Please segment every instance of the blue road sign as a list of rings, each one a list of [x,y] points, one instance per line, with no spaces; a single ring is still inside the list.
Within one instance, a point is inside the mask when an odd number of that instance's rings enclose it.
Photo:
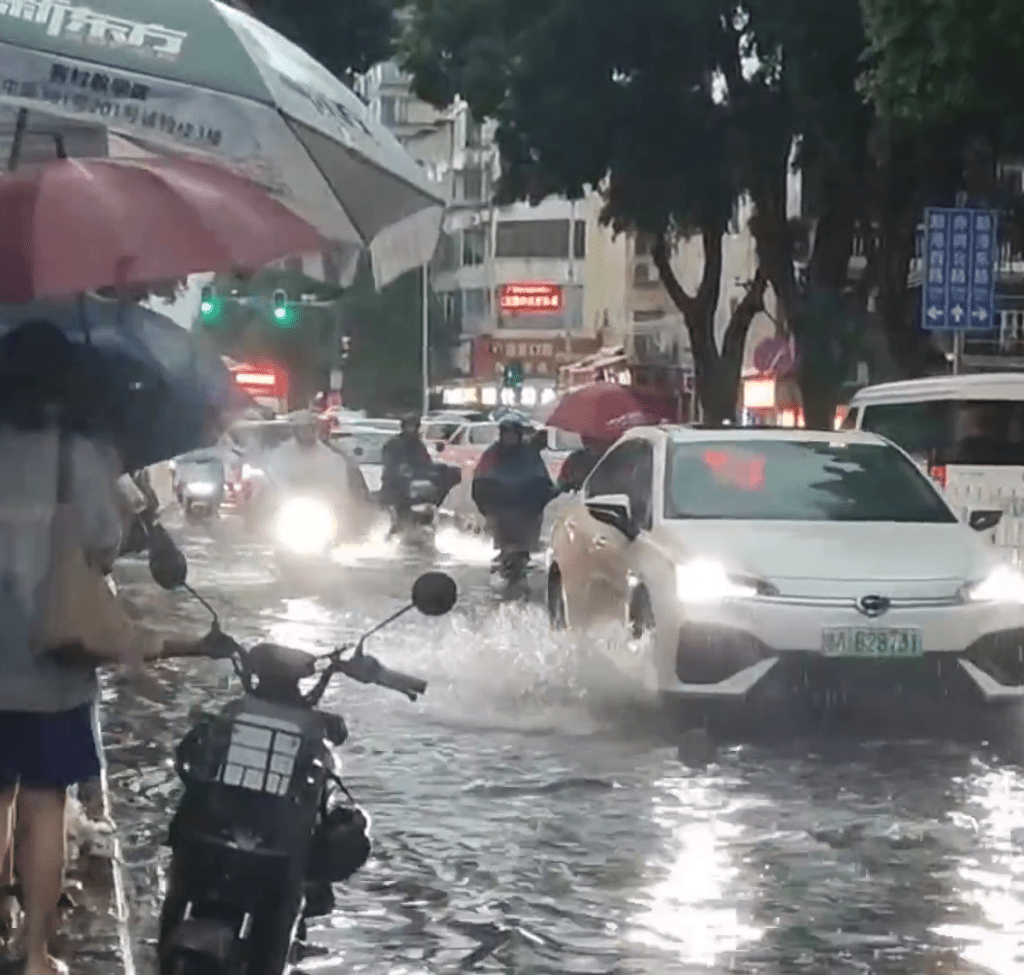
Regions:
[[[925,213],[925,236],[922,278],[922,326],[928,330],[989,330],[995,328],[995,269],[997,214],[991,211],[975,209],[928,208]]]

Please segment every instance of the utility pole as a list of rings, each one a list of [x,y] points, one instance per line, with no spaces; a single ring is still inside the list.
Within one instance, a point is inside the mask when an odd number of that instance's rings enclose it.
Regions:
[[[422,413],[426,414],[429,410],[430,392],[430,380],[429,357],[430,344],[429,339],[429,265],[426,261],[422,267],[422,321],[421,325],[422,387]]]

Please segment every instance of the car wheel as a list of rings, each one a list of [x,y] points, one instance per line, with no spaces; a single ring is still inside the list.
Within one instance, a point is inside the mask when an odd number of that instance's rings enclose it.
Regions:
[[[627,622],[630,638],[634,640],[639,640],[648,635],[653,633],[655,626],[654,614],[649,594],[644,586],[639,586],[633,593],[627,613]]]
[[[549,572],[547,591],[547,601],[549,622],[552,629],[558,631],[567,630],[568,624],[565,595],[560,573],[555,565]]]

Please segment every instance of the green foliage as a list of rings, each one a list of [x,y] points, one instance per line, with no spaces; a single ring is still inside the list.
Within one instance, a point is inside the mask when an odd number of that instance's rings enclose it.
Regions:
[[[366,72],[372,65],[390,58],[397,31],[395,12],[398,5],[394,0],[250,0],[250,5],[257,16],[307,51],[339,78],[349,84],[356,75]]]
[[[863,0],[870,45],[869,69],[865,77],[865,89],[886,118],[903,125],[959,123],[968,127],[972,135],[987,137],[994,144],[1020,144],[1024,127],[1024,111],[1019,94],[1024,87],[1024,5],[1018,0]]]
[[[422,399],[421,358],[422,334],[422,272],[417,269],[406,273],[380,291],[376,291],[368,261],[363,261],[355,281],[338,305],[344,334],[349,337],[349,349],[344,365],[344,402],[351,407],[378,413],[418,407]],[[431,349],[447,349],[456,333],[445,317],[436,296],[432,296],[429,311]]]

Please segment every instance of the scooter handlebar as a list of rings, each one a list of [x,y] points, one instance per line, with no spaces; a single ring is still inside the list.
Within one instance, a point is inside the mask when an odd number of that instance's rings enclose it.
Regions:
[[[386,667],[375,658],[365,653],[353,657],[341,660],[334,664],[334,669],[357,682],[368,684],[374,684],[405,695],[412,701],[427,690],[426,681]]]

